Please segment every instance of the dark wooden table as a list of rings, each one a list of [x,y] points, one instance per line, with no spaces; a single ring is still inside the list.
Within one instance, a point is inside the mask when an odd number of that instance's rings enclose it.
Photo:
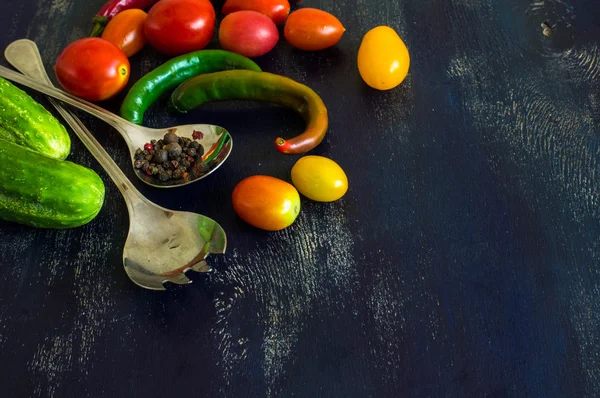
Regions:
[[[0,383],[3,397],[207,396],[212,397],[591,397],[600,395],[600,152],[600,3],[592,0],[395,0],[304,1],[300,4],[328,10],[340,18],[348,30],[338,46],[320,53],[294,52],[283,39],[273,52],[257,60],[264,70],[285,75],[311,86],[322,96],[331,114],[328,138],[313,152],[336,160],[349,174],[350,192],[340,201],[326,205],[303,200],[301,216],[291,228],[277,233],[260,232],[239,221],[232,208],[230,193],[240,179],[257,173],[287,179],[297,157],[278,155],[271,144],[276,135],[291,136],[302,130],[303,123],[293,112],[255,103],[212,104],[182,117],[168,114],[163,101],[152,108],[146,124],[154,127],[201,121],[225,126],[234,134],[234,151],[225,165],[203,182],[176,190],[161,191],[144,186],[133,177],[123,139],[103,123],[79,113],[117,162],[150,199],[166,207],[200,212],[220,222],[229,239],[227,254],[208,258],[215,271],[194,277],[194,283],[164,292],[147,291],[132,284],[122,268],[122,251],[129,223],[125,203],[111,181],[74,135],[71,160],[99,171],[107,186],[106,202],[99,216],[87,226],[67,231],[41,230],[0,222]],[[38,42],[48,71],[64,46],[90,32],[89,20],[104,0],[4,0],[0,5],[0,43],[3,48],[15,39],[29,38]],[[368,89],[357,72],[356,55],[363,33],[377,25],[391,25],[404,37],[412,57],[411,73],[399,88],[384,93]],[[167,59],[148,48],[132,58],[132,81]],[[116,112],[123,96],[102,105]],[[554,28],[550,36],[543,35],[543,22]],[[51,110],[43,96],[28,91]]]

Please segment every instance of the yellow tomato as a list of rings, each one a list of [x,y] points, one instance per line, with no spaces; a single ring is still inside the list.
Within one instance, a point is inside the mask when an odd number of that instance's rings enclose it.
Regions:
[[[346,174],[338,164],[332,160],[321,156],[310,155],[300,158],[293,167],[291,171],[291,178],[294,185],[299,192],[311,200],[322,202],[331,202],[339,199],[344,196],[348,189],[348,180]]]
[[[405,44],[396,32],[391,28],[387,26],[378,26],[367,32],[363,38],[358,53],[358,67],[360,75],[367,84],[373,88],[380,90],[388,90],[397,86],[404,80],[408,73],[410,64],[410,58],[408,50]]]

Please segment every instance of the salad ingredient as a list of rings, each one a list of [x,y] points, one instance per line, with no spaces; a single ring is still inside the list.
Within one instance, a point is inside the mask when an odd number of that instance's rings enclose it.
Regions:
[[[92,170],[68,161],[53,159],[42,154],[7,141],[0,141],[0,211],[0,219],[41,228],[69,228],[81,226],[93,220],[104,205],[105,187],[100,177]]]
[[[161,0],[150,9],[145,24],[145,31],[148,42],[159,51],[170,56],[175,56],[203,49],[210,41],[214,33],[216,17],[213,5],[207,0]]]
[[[70,154],[71,140],[64,126],[48,111],[25,92],[6,80],[0,77],[0,140],[9,141],[18,145],[23,146],[52,158],[63,160]]]
[[[111,42],[124,52],[127,57],[131,57],[143,49],[147,42],[144,30],[144,24],[147,16],[146,12],[140,9],[129,9],[118,14],[109,22],[101,36],[102,38]]]
[[[406,77],[408,73],[410,65],[410,56],[407,48],[404,42],[394,30],[387,26],[379,26],[372,29],[365,34],[359,48],[357,60],[359,72],[362,78],[370,87],[380,90],[389,90],[399,85]]]
[[[265,72],[258,72],[247,70],[230,70],[200,75],[186,81],[174,90],[169,100],[169,107],[180,112],[186,112],[208,102],[230,100],[250,100],[271,102],[294,110],[303,117],[306,123],[306,128],[304,132],[296,137],[288,140],[281,138],[275,140],[276,147],[281,153],[292,154],[304,153],[314,148],[324,139],[328,126],[328,116],[327,109],[321,98],[310,88],[286,77]]]
[[[92,37],[100,37],[110,20],[123,11],[130,9],[146,9],[158,1],[159,0],[109,0],[101,9],[92,20],[94,28],[91,34]]]
[[[339,42],[346,30],[340,21],[333,15],[322,10],[311,8],[302,8],[291,13],[287,19],[284,29],[284,36],[289,44],[298,49],[308,51],[319,51],[333,46]]]
[[[293,184],[301,194],[312,200],[320,202],[330,202],[338,200],[345,195],[348,189],[348,180],[346,175],[342,168],[334,161],[326,157],[310,155],[300,158],[293,167],[291,171],[291,178]]]
[[[100,38],[84,38],[71,43],[63,51],[59,56],[54,67],[57,79],[62,87],[71,94],[90,101],[100,101],[108,99],[119,93],[127,85],[130,74],[130,64],[126,55],[116,46],[107,40]]]
[[[200,74],[235,69],[246,69],[260,72],[261,68],[253,61],[238,54],[223,50],[200,50],[171,59],[139,79],[130,89],[121,105],[120,112],[121,117],[137,124],[142,125],[145,111],[162,95],[168,91],[173,89],[188,79]]]
[[[226,0],[226,1],[222,8],[222,14],[227,15],[239,11],[247,10],[256,11],[267,16],[277,25],[283,24],[288,16],[290,11],[290,4],[288,0]]]
[[[299,194],[294,186],[282,180],[268,176],[259,175],[246,178],[236,185],[232,194],[232,199],[234,210],[242,220],[255,227],[269,231],[275,231],[284,229],[291,225],[296,219],[300,211],[301,206]]]
[[[221,23],[219,30],[219,41],[222,47],[226,50],[234,52],[250,58],[258,57],[267,53],[273,49],[279,40],[279,32],[274,22],[268,17],[256,11],[237,11],[226,16]]]

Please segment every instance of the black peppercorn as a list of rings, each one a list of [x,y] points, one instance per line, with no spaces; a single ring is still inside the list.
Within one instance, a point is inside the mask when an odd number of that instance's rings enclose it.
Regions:
[[[164,138],[164,143],[165,145],[171,143],[175,142],[175,143],[179,141],[179,137],[174,133],[173,132],[169,132],[165,134],[163,140]]]
[[[168,153],[168,154],[171,159],[175,159],[182,154],[182,149],[180,145],[176,143],[169,143],[165,148]]]
[[[169,178],[169,176],[166,171],[162,170],[164,171],[159,172],[158,175],[159,180],[164,182],[168,180]]]
[[[153,158],[153,161],[158,164],[158,163],[162,163],[167,161],[168,159],[168,152],[165,150],[159,149],[161,150],[156,151],[156,152]]]

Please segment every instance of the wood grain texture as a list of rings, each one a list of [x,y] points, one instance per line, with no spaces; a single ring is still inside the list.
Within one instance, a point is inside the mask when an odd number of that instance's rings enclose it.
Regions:
[[[226,397],[596,397],[600,390],[600,362],[596,350],[600,342],[599,199],[600,69],[600,3],[595,1],[537,0],[303,0],[302,7],[318,7],[337,15],[348,30],[337,47],[313,54],[293,50],[282,40],[273,52],[256,60],[265,71],[286,75],[312,87],[329,107],[330,131],[314,153],[335,159],[347,172],[351,189],[341,201],[325,205],[303,200],[300,217],[291,228],[272,234],[249,228],[234,215],[230,194],[237,182],[252,174],[266,174],[289,180],[290,168],[299,157],[278,155],[271,142],[276,136],[290,137],[303,130],[303,121],[290,111],[257,103],[211,104],[182,116],[167,113],[164,98],[149,110],[146,124],[155,127],[198,122],[223,125],[233,134],[234,152],[220,170],[201,182],[172,192],[143,187],[132,174],[125,144],[115,131],[86,115],[79,115],[143,194],[162,206],[201,213],[217,220],[228,233],[228,253],[209,259],[214,273],[194,276],[194,284],[159,293],[139,289],[126,278],[121,257],[129,222],[124,200],[97,163],[74,136],[71,160],[97,170],[107,185],[107,200],[95,221],[75,230],[45,231],[0,222],[0,349],[3,397],[195,396]],[[49,72],[62,47],[90,32],[89,20],[104,0],[11,0],[0,3],[0,45],[25,37],[37,41]],[[376,25],[395,27],[410,49],[412,66],[407,80],[395,90],[380,93],[368,88],[359,77],[355,58],[363,34]],[[132,58],[132,82],[167,59],[148,48]],[[102,105],[116,112],[124,95]],[[44,97],[29,92],[54,113]],[[552,27],[552,35],[543,35],[543,22]]]

